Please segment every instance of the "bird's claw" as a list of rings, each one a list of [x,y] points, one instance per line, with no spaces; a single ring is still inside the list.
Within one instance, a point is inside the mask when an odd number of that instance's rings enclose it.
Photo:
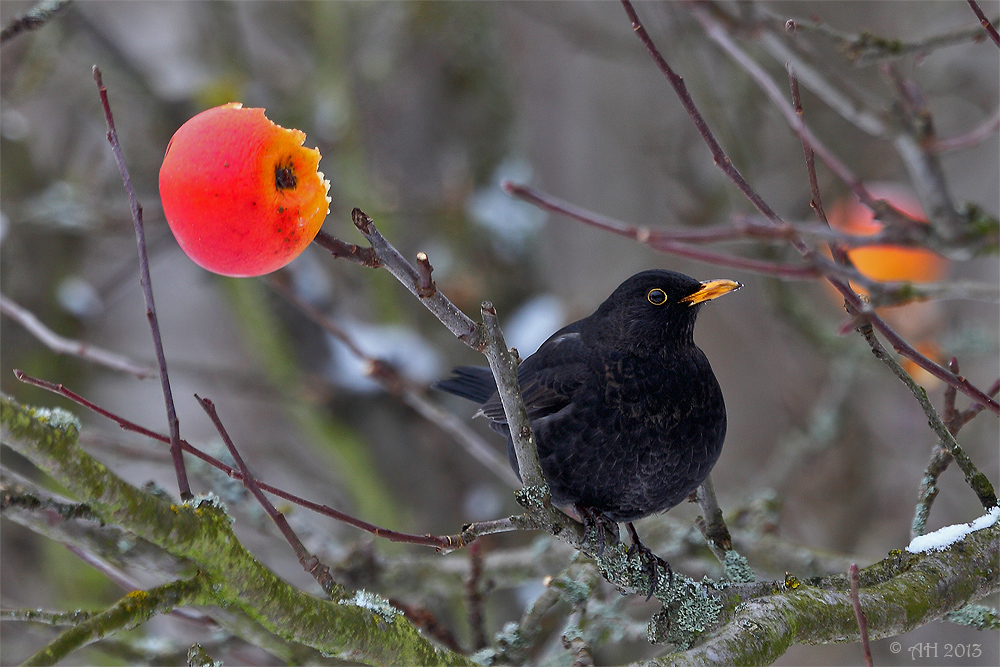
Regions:
[[[612,537],[611,544],[617,544],[619,537],[618,525],[599,512],[590,508],[579,505],[574,506],[581,518],[584,528],[584,534],[589,536],[592,529],[596,532],[597,546],[597,558],[601,557],[608,542],[607,537],[609,533]]]
[[[660,567],[666,570],[668,578],[668,589],[673,583],[673,573],[670,564],[654,553],[640,541],[633,524],[629,522],[626,526],[631,542],[628,552],[629,556],[637,555],[645,560],[645,568],[650,582],[646,599],[647,603],[653,596],[658,580],[658,571]]]

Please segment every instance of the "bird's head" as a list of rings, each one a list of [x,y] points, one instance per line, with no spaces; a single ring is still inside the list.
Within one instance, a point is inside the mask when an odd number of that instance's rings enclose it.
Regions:
[[[664,270],[650,270],[636,274],[621,284],[595,312],[595,318],[600,319],[599,329],[606,335],[626,337],[638,345],[648,345],[658,348],[666,344],[693,341],[693,326],[701,304],[738,289],[743,285],[735,281],[726,279],[699,281],[685,274]]]

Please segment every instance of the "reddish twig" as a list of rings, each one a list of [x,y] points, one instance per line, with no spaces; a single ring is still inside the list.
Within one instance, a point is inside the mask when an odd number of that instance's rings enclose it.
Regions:
[[[482,572],[483,566],[482,543],[477,541],[469,547],[470,569],[470,574],[465,583],[469,620],[472,636],[472,650],[477,651],[486,647],[487,643],[483,611],[483,591]]]
[[[328,506],[310,501],[261,481],[257,480],[258,486],[263,490],[309,510],[349,525],[389,541],[427,546],[446,552],[465,547],[479,536],[534,528],[529,517],[520,516],[466,525],[461,533],[442,536],[407,534],[371,524]],[[169,444],[169,438],[132,422],[95,404],[62,385],[35,378],[15,369],[14,374],[18,380],[57,394],[117,423],[122,429],[136,433],[157,441]],[[182,439],[180,443],[183,450],[235,479],[244,479],[240,471],[203,452]]]
[[[970,6],[985,30],[995,44],[1000,48],[1000,35],[996,29],[983,12],[976,0],[967,0]]]
[[[341,240],[320,229],[313,242],[317,245],[328,251],[333,257],[345,259],[369,268],[376,268],[380,266],[379,260],[374,251],[371,247],[365,248]]]
[[[858,588],[859,581],[858,568],[857,563],[852,563],[849,568],[850,590],[850,597],[859,629],[860,636],[866,667],[873,667],[873,664],[869,639],[867,625],[867,620],[860,603]]]
[[[824,225],[829,225],[822,203],[815,166],[815,152],[809,143],[800,136],[800,142],[802,146],[811,196],[810,206]],[[787,64],[786,69],[788,74],[792,105],[796,115],[801,117],[805,114],[801,99],[798,79],[791,64]]]
[[[657,66],[669,81],[685,110],[712,154],[715,165],[721,169],[740,190],[749,201],[775,226],[781,228],[786,226],[779,216],[747,182],[720,145],[693,101],[682,78],[671,68],[655,45],[639,18],[630,0],[620,0],[632,25],[633,30],[650,54]]]
[[[817,138],[792,106],[787,103],[779,87],[763,68],[735,44],[725,29],[700,6],[692,5],[691,10],[693,15],[701,24],[707,36],[729,55],[758,85],[787,122],[792,131],[816,153],[827,167],[842,181],[847,185],[863,204],[874,212],[877,218],[894,225],[906,226],[914,222],[910,217],[885,203],[879,201],[869,192],[860,179]],[[802,252],[800,246],[794,246]]]
[[[237,465],[244,485],[264,509],[295,552],[300,563],[308,574],[312,575],[329,597],[335,597],[336,583],[333,579],[329,568],[307,550],[288,523],[283,514],[279,512],[265,495],[249,470],[221,420],[212,401],[195,395],[195,398],[208,415]]]
[[[139,364],[125,356],[76,340],[63,337],[45,326],[34,314],[0,293],[0,312],[14,319],[38,340],[55,353],[72,355],[117,371],[128,373],[140,379],[158,376],[157,369]]]
[[[562,214],[588,225],[640,242],[656,250],[718,265],[789,279],[809,279],[819,277],[821,271],[809,266],[800,267],[704,251],[679,243],[674,239],[681,237],[691,240],[709,241],[728,240],[747,236],[747,231],[735,228],[707,233],[663,232],[631,226],[616,220],[593,213],[540,191],[530,186],[504,181],[500,186],[510,195],[529,202],[543,209]],[[786,237],[785,232],[771,227],[755,227],[751,234],[774,237]]]
[[[980,403],[974,403],[961,413],[955,421],[955,426],[957,430],[962,427],[983,410],[984,406]],[[995,397],[1000,391],[1000,379],[997,379],[987,391],[988,396]]]
[[[978,126],[964,134],[944,139],[938,139],[926,148],[929,150],[941,153],[973,147],[981,143],[987,138],[1000,130],[1000,109],[989,118]]]
[[[193,497],[190,489],[180,444],[179,423],[174,405],[153,297],[142,215],[142,209],[137,199],[125,161],[116,130],[106,88],[103,83],[101,72],[98,67],[93,66],[93,75],[97,85],[108,128],[107,137],[112,149],[130,205],[137,242],[141,285],[146,307],[147,317],[151,330],[165,404],[170,438],[170,448],[181,499],[188,500]]]

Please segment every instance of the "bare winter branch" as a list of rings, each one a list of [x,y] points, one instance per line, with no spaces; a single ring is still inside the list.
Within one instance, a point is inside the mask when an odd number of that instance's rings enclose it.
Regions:
[[[117,134],[106,88],[103,83],[101,72],[95,64],[92,71],[97,85],[108,128],[107,136],[129,200],[137,243],[139,262],[140,282],[146,307],[146,314],[151,330],[155,354],[157,360],[170,437],[170,449],[181,500],[190,500],[193,496],[190,489],[180,443],[179,424],[172,396],[159,326],[154,303],[141,207],[135,193]]]
[[[995,44],[1000,48],[1000,35],[984,13],[976,0],[967,0],[969,4],[983,28]]]
[[[70,354],[114,370],[130,374],[141,379],[158,376],[158,372],[155,368],[137,363],[127,357],[84,342],[63,337],[47,327],[31,312],[5,296],[0,295],[0,312],[10,317],[20,324],[37,339],[54,352],[62,354]]]

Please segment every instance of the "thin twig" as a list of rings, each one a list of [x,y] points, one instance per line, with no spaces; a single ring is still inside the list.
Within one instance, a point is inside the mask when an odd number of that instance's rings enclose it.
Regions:
[[[945,139],[938,139],[930,145],[926,149],[941,153],[969,148],[980,144],[986,139],[1000,130],[1000,108],[990,118],[966,133]]]
[[[847,33],[834,29],[829,25],[816,20],[794,19],[796,26],[804,30],[810,30],[833,40],[851,61],[858,66],[865,66],[880,61],[893,60],[915,55],[925,55],[935,49],[968,42],[982,40],[982,33],[977,29],[961,28],[950,32],[933,35],[911,42],[888,38],[866,31],[856,34]],[[767,12],[776,17],[773,12]]]
[[[985,509],[989,510],[998,505],[996,493],[987,477],[979,471],[944,423],[927,397],[926,390],[919,386],[894,358],[884,348],[876,336],[870,323],[863,323],[856,328],[869,344],[874,355],[887,366],[903,383],[909,389],[923,409],[931,428],[938,436],[942,445],[949,451],[964,474],[965,479]]]
[[[317,245],[326,250],[335,258],[345,259],[369,268],[378,268],[380,264],[377,256],[372,248],[364,248],[341,240],[329,234],[321,229],[313,241]]]
[[[867,619],[861,607],[858,589],[859,581],[859,573],[857,563],[852,563],[849,568],[850,590],[850,597],[859,629],[859,631],[866,667],[873,667],[871,651],[867,626]]]
[[[125,356],[81,341],[64,337],[49,329],[36,315],[0,293],[0,312],[14,319],[39,341],[55,353],[72,355],[114,370],[130,374],[140,379],[156,377],[159,372],[155,368],[137,363]]]
[[[106,88],[99,68],[95,65],[93,69],[93,76],[97,85],[108,128],[107,137],[112,149],[130,205],[137,243],[141,285],[158,366],[170,435],[170,450],[181,499],[186,501],[194,497],[190,489],[180,444],[179,423],[174,404],[167,371],[167,367],[154,303],[142,215],[142,209],[137,199],[126,164],[115,126]]]
[[[469,622],[472,636],[472,649],[477,651],[487,646],[486,632],[484,622],[483,565],[482,542],[475,542],[469,547],[470,573],[465,583]]]
[[[779,31],[770,29],[762,32],[760,36],[760,43],[773,59],[782,64],[787,63],[794,67],[801,82],[806,86],[829,107],[850,123],[870,136],[884,138],[888,136],[888,127],[879,115],[866,108],[856,97],[836,86],[827,76],[820,72],[819,63],[810,62],[807,55],[789,46]],[[754,5],[754,9],[767,12],[766,7]],[[846,88],[850,87],[850,81],[841,81],[841,85]],[[787,20],[779,19],[780,25],[787,26]],[[796,28],[803,27],[800,22],[795,21]],[[795,44],[801,51],[802,45],[799,41]],[[837,78],[836,72],[829,72],[833,78]]]
[[[893,106],[894,115],[897,121],[892,140],[913,184],[922,207],[939,236],[949,240],[959,238],[967,225],[967,219],[958,213],[948,187],[945,174],[938,152],[931,148],[936,142],[932,112],[916,82],[902,75],[893,64],[885,64],[880,69],[891,80],[897,91],[900,102]]]
[[[933,503],[939,492],[937,483],[940,476],[946,470],[953,459],[952,454],[939,439],[932,449],[931,457],[926,467],[919,487],[917,504],[911,526],[911,538],[925,534],[927,520]],[[944,393],[944,408],[942,420],[951,436],[956,436],[962,427],[983,409],[979,404],[975,404],[965,411],[958,411],[955,405],[956,391],[954,387],[948,386]],[[949,363],[950,370],[957,374],[959,370],[957,358],[952,357]],[[1000,379],[990,389],[990,395],[995,395],[1000,389]]]
[[[712,154],[715,165],[723,171],[751,203],[774,225],[779,228],[784,228],[786,224],[749,184],[732,162],[711,131],[703,116],[697,108],[681,76],[672,69],[655,45],[639,18],[630,0],[620,0],[631,23],[633,30],[652,57],[654,62],[670,83],[685,110]],[[808,248],[802,248],[803,255],[808,252]]]
[[[956,430],[967,423],[984,409],[983,405],[979,403],[974,403],[960,414],[955,421],[955,426]],[[1000,391],[1000,379],[997,379],[987,391],[989,396],[996,396]]]
[[[325,593],[331,597],[337,597],[338,586],[331,576],[330,569],[305,548],[281,512],[279,512],[265,495],[249,470],[221,420],[212,401],[195,395],[196,399],[208,415],[237,465],[244,485],[251,493],[269,516],[295,552],[298,559],[304,570],[315,578]]]
[[[976,0],[966,0],[976,15],[984,29],[996,45],[1000,48],[1000,35],[996,29],[983,12]]]
[[[803,152],[811,196],[810,205],[817,217],[823,225],[830,227],[822,202],[815,165],[815,151],[804,135],[800,133],[799,137]],[[798,79],[794,69],[791,64],[786,65],[788,74],[791,98],[796,115],[801,119],[804,115],[804,110],[801,100]],[[842,243],[832,240],[828,244],[831,254],[839,265],[855,269],[846,249]],[[869,293],[873,286],[868,284]]]
[[[818,277],[820,273],[814,266],[794,266],[705,251],[677,242],[675,238],[686,233],[663,232],[631,226],[608,217],[598,215],[540,191],[530,186],[505,181],[500,185],[507,193],[544,209],[562,214],[589,225],[638,241],[656,250],[709,263],[787,279],[810,279]],[[687,234],[687,240],[711,241],[732,239],[748,235],[746,231],[733,228],[722,232],[697,233]],[[784,232],[770,227],[768,232],[753,232],[754,234],[785,237]]]
[[[905,225],[913,222],[908,216],[893,208],[879,203],[863,184],[861,180],[814,135],[802,118],[788,102],[776,83],[760,65],[737,46],[725,29],[700,6],[692,5],[689,9],[705,30],[706,35],[724,51],[754,80],[784,118],[794,133],[814,151],[827,166],[858,198],[862,203],[876,213],[877,217],[891,224]]]
[[[369,242],[381,266],[390,272],[406,289],[419,298],[420,273],[380,234],[372,219],[359,208],[352,210],[352,221]],[[433,294],[426,298],[420,298],[420,302],[438,318],[458,339],[473,349],[481,352],[484,344],[481,329],[467,316],[437,289]]]
[[[436,285],[432,276],[433,267],[425,253],[419,252],[416,256],[418,277],[417,296],[421,299],[425,299],[433,296],[436,291]]]
[[[557,213],[602,230],[631,239],[657,250],[766,274],[775,274],[781,277],[804,278],[816,277],[820,272],[808,268],[750,260],[740,257],[698,254],[682,243],[701,244],[754,239],[785,242],[794,234],[838,243],[851,248],[884,245],[931,247],[939,240],[930,233],[926,225],[887,225],[875,234],[866,235],[850,234],[830,228],[827,223],[820,225],[802,222],[788,223],[788,228],[777,228],[763,217],[738,212],[733,215],[733,224],[710,225],[693,229],[653,229],[635,226],[570,203],[532,186],[503,180],[500,187],[509,195],[530,203],[541,209]],[[865,280],[865,276],[842,269],[844,275],[854,281]]]

